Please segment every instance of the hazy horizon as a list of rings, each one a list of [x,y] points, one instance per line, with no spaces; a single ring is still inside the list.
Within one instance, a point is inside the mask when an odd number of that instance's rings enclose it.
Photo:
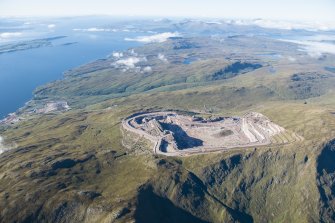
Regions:
[[[54,17],[89,16],[108,16],[127,17],[131,16],[138,17],[193,17],[212,18],[253,19],[258,18],[274,20],[291,20],[321,22],[331,22],[335,21],[335,2],[331,0],[322,0],[318,1],[310,0],[289,0],[275,1],[257,0],[253,1],[239,0],[233,2],[229,1],[209,0],[205,2],[198,0],[184,0],[183,2],[175,0],[165,1],[157,1],[149,0],[139,1],[131,0],[117,1],[97,0],[93,2],[73,0],[72,1],[60,0],[56,2],[48,2],[41,0],[32,0],[28,1],[20,0],[2,0],[0,3],[0,17]]]

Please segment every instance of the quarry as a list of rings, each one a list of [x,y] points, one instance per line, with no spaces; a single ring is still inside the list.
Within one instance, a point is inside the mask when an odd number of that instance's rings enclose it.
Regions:
[[[253,147],[275,144],[281,144],[291,142],[289,141],[300,139],[297,135],[292,134],[289,138],[284,128],[274,123],[265,116],[256,112],[250,112],[241,117],[217,117],[205,118],[194,116],[183,115],[176,112],[153,112],[149,113],[136,114],[125,119],[122,123],[123,128],[149,140],[153,145],[153,152],[156,154],[161,154],[169,156],[181,156],[213,152],[226,151],[234,148]]]

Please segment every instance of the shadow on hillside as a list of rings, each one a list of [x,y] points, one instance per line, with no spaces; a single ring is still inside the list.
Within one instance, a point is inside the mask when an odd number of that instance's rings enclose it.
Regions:
[[[335,218],[335,212],[333,208],[335,197],[335,162],[334,164],[335,156],[335,138],[326,144],[322,150],[317,160],[317,177],[318,187],[320,195],[320,201],[322,205],[321,213],[320,214],[321,222],[332,222]]]
[[[165,223],[181,223],[179,222],[186,223],[206,223],[206,222],[196,217],[184,210],[176,206],[169,200],[165,198],[159,196],[154,193],[152,187],[143,188],[139,193],[137,208],[135,214],[135,219],[137,223],[158,223],[156,222]]]

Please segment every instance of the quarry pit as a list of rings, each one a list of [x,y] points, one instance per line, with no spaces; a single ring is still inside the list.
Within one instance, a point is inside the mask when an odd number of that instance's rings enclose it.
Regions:
[[[241,117],[225,117],[205,118],[180,114],[176,112],[153,112],[147,113],[136,114],[125,119],[122,123],[123,128],[128,131],[132,132],[151,141],[153,145],[153,153],[169,156],[183,156],[206,153],[224,151],[228,151],[234,148],[253,147],[268,145],[273,143],[272,138],[277,135],[284,134],[285,129],[269,120],[266,116],[256,112],[250,112]]]

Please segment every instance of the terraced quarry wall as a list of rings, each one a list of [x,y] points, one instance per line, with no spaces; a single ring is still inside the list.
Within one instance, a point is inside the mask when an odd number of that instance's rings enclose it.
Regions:
[[[197,117],[192,117],[178,114],[175,112],[155,112],[153,113],[145,113],[133,116],[124,120],[122,125],[125,130],[133,132],[151,141],[153,145],[153,152],[157,154],[161,154],[169,156],[184,156],[211,152],[226,151],[237,148],[271,145],[278,145],[303,139],[296,134],[288,132],[283,128],[272,122],[265,116],[259,113],[253,112],[248,113],[242,117],[218,117],[214,119],[207,120]]]

